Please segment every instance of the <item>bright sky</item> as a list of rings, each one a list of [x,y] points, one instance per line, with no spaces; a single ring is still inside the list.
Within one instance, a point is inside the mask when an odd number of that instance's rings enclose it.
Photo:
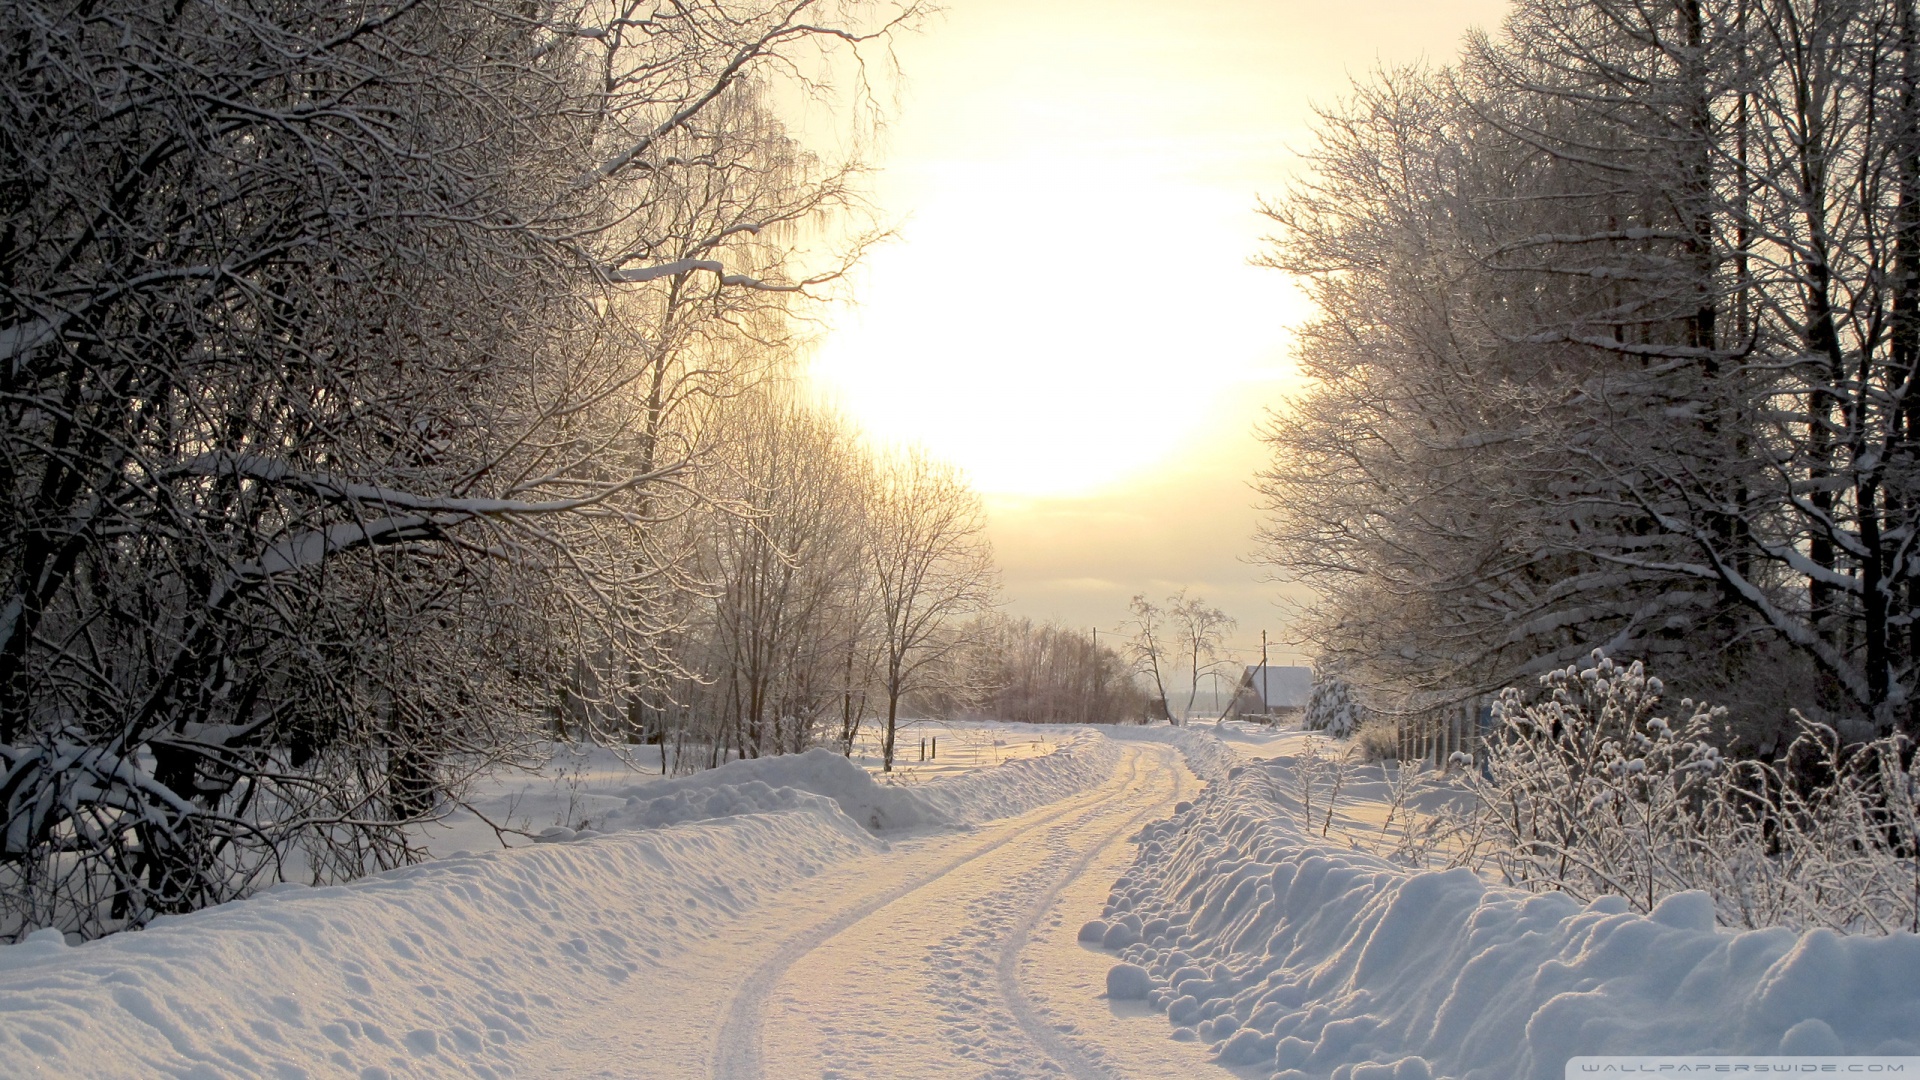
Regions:
[[[969,470],[988,502],[1010,612],[1115,630],[1135,592],[1157,599],[1186,586],[1240,619],[1233,645],[1257,659],[1260,630],[1286,637],[1280,590],[1250,561],[1255,472],[1265,461],[1253,428],[1289,385],[1288,327],[1310,313],[1280,273],[1249,266],[1265,232],[1255,199],[1280,192],[1310,142],[1311,104],[1332,101],[1375,65],[1451,59],[1467,29],[1497,23],[1504,0],[1196,0],[945,0],[945,13],[897,48],[907,84],[884,148],[877,194],[884,216],[901,222],[899,240],[873,253],[857,284],[858,306],[838,313],[814,360],[814,376],[868,431],[885,440],[916,440]]]

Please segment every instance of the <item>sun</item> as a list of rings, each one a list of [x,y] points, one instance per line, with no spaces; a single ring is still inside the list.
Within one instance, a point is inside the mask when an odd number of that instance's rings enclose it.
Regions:
[[[839,404],[871,435],[886,441],[916,441],[968,470],[985,494],[1078,495],[1108,489],[1159,465],[1206,430],[1220,397],[1252,369],[1272,367],[1283,353],[1288,289],[1275,273],[1245,265],[1252,240],[1235,250],[1167,250],[1144,240],[1191,233],[1195,216],[1245,217],[1244,231],[1213,234],[1251,238],[1255,225],[1246,199],[1198,188],[1180,176],[1145,170],[1123,158],[1035,158],[990,168],[953,162],[931,171],[918,211],[896,243],[877,251],[863,274],[860,305],[840,312],[812,362],[811,375],[825,396]]]

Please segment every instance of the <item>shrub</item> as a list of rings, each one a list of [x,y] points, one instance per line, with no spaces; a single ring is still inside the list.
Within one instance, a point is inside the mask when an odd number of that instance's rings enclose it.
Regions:
[[[1777,761],[1729,761],[1713,743],[1724,712],[1683,698],[1679,722],[1656,714],[1664,687],[1636,661],[1624,667],[1597,651],[1584,663],[1543,675],[1544,696],[1531,699],[1517,690],[1504,691],[1495,706],[1497,728],[1480,771],[1467,770],[1465,782],[1477,797],[1461,831],[1469,839],[1460,862],[1496,869],[1508,882],[1527,888],[1561,890],[1581,898],[1613,893],[1648,912],[1666,895],[1697,888],[1713,896],[1722,925],[1824,927],[1847,932],[1920,931],[1920,875],[1916,799],[1920,784],[1911,744],[1903,735],[1847,746],[1831,728],[1799,718],[1800,734]]]
[[[1394,761],[1399,760],[1399,729],[1396,723],[1382,718],[1369,718],[1361,723],[1355,735],[1355,742],[1365,762]]]

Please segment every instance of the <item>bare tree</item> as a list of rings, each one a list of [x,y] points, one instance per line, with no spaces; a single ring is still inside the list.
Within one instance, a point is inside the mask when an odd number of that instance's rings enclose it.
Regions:
[[[935,460],[916,447],[886,455],[877,466],[868,519],[867,559],[873,583],[876,620],[882,655],[881,685],[887,702],[882,748],[883,771],[891,771],[900,703],[904,695],[937,681],[941,668],[964,643],[958,621],[991,605],[996,586],[991,550],[984,536],[985,516],[978,496],[954,467]]]
[[[709,530],[715,584],[713,634],[715,688],[736,729],[735,742],[749,755],[805,750],[827,710],[846,701],[841,662],[851,597],[865,568],[861,551],[865,461],[846,425],[777,391],[752,394],[731,407],[731,457],[736,463],[745,512],[713,515]]]
[[[1155,702],[1150,707],[1150,713],[1155,710],[1177,725],[1181,720],[1172,716],[1168,704],[1168,696],[1162,675],[1162,668],[1168,644],[1164,612],[1141,594],[1136,594],[1129,603],[1131,631],[1127,641],[1129,657],[1136,671],[1146,674],[1152,682],[1156,696]]]
[[[1113,648],[1099,644],[1090,636],[1053,623],[1039,624],[994,613],[980,618],[967,634],[975,642],[964,662],[973,670],[964,681],[981,695],[979,702],[951,701],[949,716],[976,710],[999,720],[1034,723],[1113,723],[1146,718],[1149,701],[1134,681],[1132,669]]]
[[[1224,636],[1237,622],[1219,609],[1207,606],[1201,597],[1189,597],[1184,589],[1167,601],[1166,614],[1177,646],[1186,659],[1190,680],[1189,696],[1182,717],[1190,717],[1200,681],[1206,676],[1220,671],[1231,663],[1221,652]]]

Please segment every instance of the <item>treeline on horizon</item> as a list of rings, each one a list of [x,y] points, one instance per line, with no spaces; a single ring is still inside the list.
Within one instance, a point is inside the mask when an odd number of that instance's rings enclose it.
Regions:
[[[1264,208],[1278,229],[1266,261],[1303,279],[1320,312],[1301,334],[1300,360],[1312,383],[1270,418],[1261,557],[1313,585],[1318,597],[1301,626],[1323,661],[1386,713],[1418,714],[1566,667],[1596,649],[1645,660],[1677,690],[1730,706],[1723,742],[1745,754],[1784,746],[1790,705],[1858,740],[1920,725],[1920,390],[1920,39],[1909,0],[1518,0],[1501,31],[1471,36],[1452,66],[1379,71],[1322,114],[1308,177]]]

